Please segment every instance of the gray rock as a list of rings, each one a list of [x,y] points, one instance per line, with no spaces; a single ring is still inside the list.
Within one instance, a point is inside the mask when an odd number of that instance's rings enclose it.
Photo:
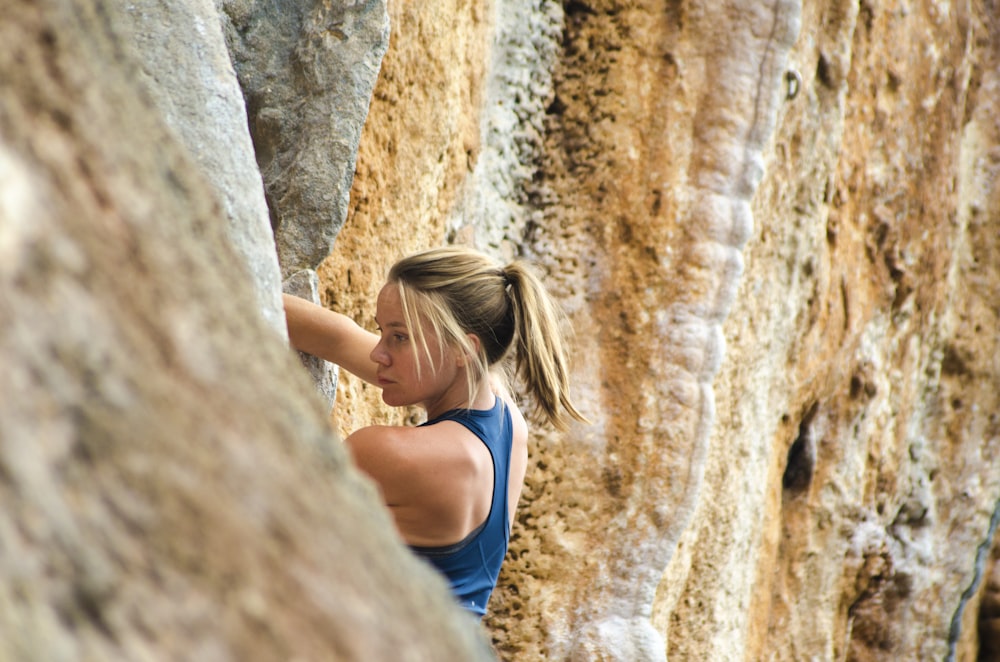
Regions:
[[[312,377],[318,394],[328,410],[332,408],[335,398],[339,372],[337,366],[320,358],[303,352],[298,352],[300,361]],[[320,304],[318,275],[314,270],[304,269],[291,275],[284,283],[284,291],[316,303]]]
[[[388,46],[389,24],[384,0],[344,0],[291,3],[219,0],[224,16],[226,37],[247,104],[250,128],[264,182],[284,278],[302,269],[315,269],[328,254],[345,219],[360,137],[383,56]]]
[[[245,261],[256,294],[258,307],[269,324],[285,338],[286,332],[280,297],[281,289],[280,272],[261,179],[247,125],[243,98],[224,40],[218,12],[211,0],[189,0],[165,3],[154,0],[131,0],[118,3],[137,51],[142,54],[141,64],[144,80],[155,103],[164,119],[201,168],[202,174],[217,192],[228,222],[229,239]]]

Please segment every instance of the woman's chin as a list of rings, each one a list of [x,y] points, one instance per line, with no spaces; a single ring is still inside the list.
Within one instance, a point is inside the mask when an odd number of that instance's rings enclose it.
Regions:
[[[389,406],[395,407],[399,407],[406,406],[413,403],[399,398],[392,395],[383,390],[382,399],[385,404]]]

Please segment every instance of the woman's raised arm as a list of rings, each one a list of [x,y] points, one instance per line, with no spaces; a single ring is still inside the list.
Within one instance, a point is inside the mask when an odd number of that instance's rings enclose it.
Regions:
[[[362,328],[350,318],[296,296],[284,294],[283,300],[290,343],[295,349],[333,362],[369,383],[376,383],[376,365],[369,356],[379,341],[378,336]]]

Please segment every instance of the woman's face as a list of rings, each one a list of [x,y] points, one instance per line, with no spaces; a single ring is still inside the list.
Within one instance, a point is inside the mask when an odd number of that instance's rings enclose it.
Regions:
[[[385,403],[392,406],[422,405],[430,417],[461,406],[467,399],[467,386],[455,352],[446,347],[442,354],[437,339],[429,325],[421,322],[429,353],[429,357],[419,345],[415,348],[406,325],[398,287],[391,283],[383,287],[377,299],[376,318],[381,338],[369,357],[377,364],[378,385],[383,389],[382,397]],[[421,367],[418,376],[418,361]]]

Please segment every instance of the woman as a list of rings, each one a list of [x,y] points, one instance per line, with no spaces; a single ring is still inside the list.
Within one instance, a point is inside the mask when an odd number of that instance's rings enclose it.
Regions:
[[[364,330],[347,317],[285,294],[285,308],[291,344],[297,349],[329,360],[382,389],[383,402],[393,406],[419,405],[427,412],[427,422],[420,426],[370,426],[354,432],[345,441],[358,467],[376,482],[406,544],[444,573],[462,606],[481,617],[498,576],[527,467],[527,423],[505,388],[502,369],[512,355],[517,374],[533,396],[541,418],[564,430],[569,419],[585,420],[570,401],[565,357],[556,310],[539,280],[519,261],[502,268],[483,254],[466,248],[445,247],[408,256],[393,266],[377,300],[376,314],[379,336]]]

